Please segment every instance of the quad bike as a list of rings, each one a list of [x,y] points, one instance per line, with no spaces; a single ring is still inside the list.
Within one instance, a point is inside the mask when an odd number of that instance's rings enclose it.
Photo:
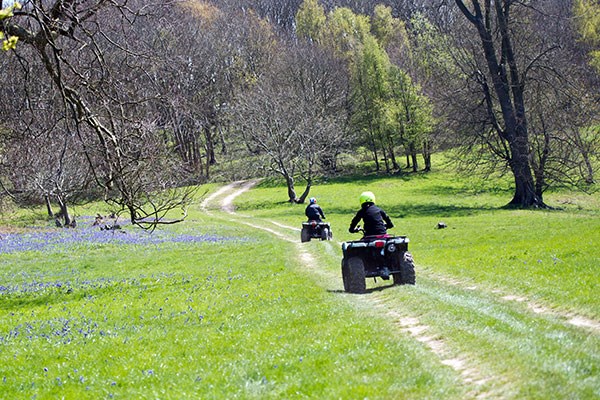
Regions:
[[[366,278],[372,277],[375,279],[380,276],[383,280],[388,280],[392,276],[394,285],[403,284],[415,284],[415,275],[414,262],[412,256],[408,251],[408,245],[409,239],[405,236],[377,235],[379,236],[365,236],[359,240],[349,241],[342,244],[343,257],[342,262],[342,276],[345,291],[351,293],[364,293],[366,289]]]
[[[331,228],[329,223],[314,220],[310,220],[310,221],[302,223],[301,238],[301,242],[307,242],[311,240],[311,238],[318,238],[321,240],[331,240],[333,236]]]

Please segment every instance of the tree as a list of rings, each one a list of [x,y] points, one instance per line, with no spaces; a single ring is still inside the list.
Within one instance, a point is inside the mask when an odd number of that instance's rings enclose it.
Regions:
[[[431,107],[409,76],[392,63],[383,45],[391,43],[392,39],[406,38],[403,24],[391,17],[390,8],[380,6],[376,8],[372,26],[368,17],[355,15],[348,9],[336,9],[330,14],[327,31],[332,48],[336,49],[336,53],[347,59],[350,66],[351,84],[351,120],[353,129],[357,132],[360,142],[370,150],[374,160],[376,172],[381,169],[380,160],[384,161],[386,173],[400,169],[396,155],[396,148],[403,145],[407,154],[412,157],[413,170],[418,168],[416,157],[418,151],[424,150],[426,169],[430,167],[430,148],[428,144],[428,138],[431,131]],[[406,43],[402,41],[397,48],[405,47]]]
[[[407,167],[412,166],[413,173],[418,171],[417,155],[419,151],[423,154],[425,171],[431,171],[431,159],[430,136],[434,125],[433,110],[429,99],[421,93],[420,88],[413,83],[409,75],[399,68],[392,65],[390,69],[390,84],[389,108],[391,112],[393,131],[398,133],[398,141],[404,146],[407,157]]]
[[[470,8],[461,1],[456,1],[458,12],[466,17],[447,28],[447,32],[452,32],[454,41],[447,48],[455,66],[445,85],[450,88],[451,82],[464,82],[463,88],[456,86],[446,92],[453,95],[443,103],[456,114],[460,154],[471,167],[487,165],[489,171],[500,171],[507,167],[514,179],[514,195],[508,206],[525,207],[544,207],[543,194],[547,187],[565,185],[583,188],[593,182],[596,141],[589,128],[597,125],[598,103],[590,99],[593,83],[590,79],[569,23],[572,15],[570,5],[559,1],[536,1],[527,3],[505,0],[480,2],[474,0]]]
[[[12,102],[5,104],[0,113],[4,120],[10,120],[12,130],[3,133],[0,137],[1,158],[0,169],[13,200],[22,205],[39,204],[41,200],[46,204],[49,217],[55,219],[56,225],[68,227],[76,225],[70,211],[70,205],[86,198],[93,183],[93,176],[80,144],[69,120],[60,114],[61,99],[59,95],[53,91],[48,81],[39,72],[35,66],[30,66],[29,74],[38,76],[37,84],[25,90],[24,80],[11,63],[4,62],[4,71],[12,76],[12,84],[3,86],[0,91],[4,98],[19,99],[27,99],[27,102]],[[52,203],[58,204],[59,212],[54,212]],[[44,110],[33,115],[32,109]]]
[[[472,9],[468,8],[462,0],[455,0],[462,13],[475,28],[480,39],[481,51],[485,57],[487,73],[479,76],[484,92],[486,104],[493,128],[499,137],[507,143],[509,155],[508,163],[514,178],[515,190],[513,198],[509,204],[514,206],[527,207],[533,206],[545,207],[541,193],[536,192],[529,157],[529,149],[528,116],[525,101],[523,76],[519,68],[510,27],[513,0],[486,1],[483,5],[477,0],[472,0]],[[501,110],[498,114],[495,109]]]
[[[600,2],[597,0],[575,0],[573,5],[574,9],[574,13],[577,18],[578,29],[582,39],[592,47],[590,54],[591,58],[591,63],[600,74]]]
[[[7,51],[15,48],[18,40],[18,36],[12,35],[6,37],[5,33],[0,29],[0,41],[2,41],[2,50]],[[12,5],[6,8],[0,8],[0,21],[6,20],[14,15],[13,12],[15,9],[19,10],[23,6],[18,2],[14,2]]]
[[[344,74],[340,74],[340,62],[317,47],[300,43],[295,45],[287,52],[282,48],[277,52],[278,56],[263,76],[253,85],[239,94],[232,110],[232,118],[248,150],[261,160],[261,165],[270,172],[280,175],[286,181],[288,201],[301,204],[309,194],[313,179],[319,170],[321,160],[328,160],[344,148],[345,138],[346,81]],[[296,190],[296,181],[301,178],[306,184],[303,193],[298,197]]]
[[[170,10],[168,3],[152,8],[150,14],[144,2],[95,0],[82,5],[77,2],[56,2],[30,1],[5,24],[5,32],[19,38],[21,44],[15,52],[21,65],[40,65],[60,100],[56,105],[68,123],[67,133],[75,135],[92,172],[96,185],[102,189],[105,200],[127,212],[132,222],[141,226],[153,228],[159,223],[172,223],[162,219],[167,211],[186,206],[191,194],[189,189],[175,189],[182,180],[178,166],[154,121],[155,104],[160,95],[150,73],[156,60],[149,39],[155,31],[153,22]],[[44,109],[33,109],[30,104],[25,103],[34,118],[44,113]],[[26,75],[28,86],[35,87],[37,77]],[[168,196],[159,193],[164,188],[172,188]],[[57,143],[66,143],[57,137]],[[29,68],[23,68],[25,75]]]
[[[387,173],[392,169],[388,162],[388,158],[395,164],[392,139],[386,117],[386,101],[389,91],[389,75],[390,63],[385,52],[378,44],[374,38],[370,37],[366,39],[360,48],[356,51],[351,63],[352,95],[352,127],[357,130],[365,145],[371,150],[376,167],[376,171],[380,171],[380,150],[388,154],[384,157]]]
[[[233,88],[241,78],[242,72],[235,60],[242,45],[235,49],[231,48],[238,42],[230,32],[239,32],[239,28],[227,21],[235,20],[237,25],[248,26],[250,18],[232,17],[218,8],[201,3],[184,3],[182,7],[171,10],[171,18],[178,23],[161,23],[159,35],[153,35],[155,55],[162,60],[171,60],[159,64],[152,70],[153,78],[160,90],[160,103],[157,110],[159,117],[158,122],[174,148],[189,176],[188,183],[193,184],[210,179],[210,168],[217,163],[216,147],[219,140],[218,133],[222,128],[225,110],[233,95]]]
[[[319,43],[322,41],[322,37],[327,19],[325,13],[324,7],[319,4],[318,0],[304,0],[296,14],[295,21],[296,29],[296,33],[298,37]]]

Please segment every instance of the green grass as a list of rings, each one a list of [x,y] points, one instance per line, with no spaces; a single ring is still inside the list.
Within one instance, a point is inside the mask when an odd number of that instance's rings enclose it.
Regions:
[[[0,361],[3,365],[0,378],[1,398],[299,398],[367,397],[376,398],[420,398],[437,397],[460,398],[463,392],[447,369],[436,364],[434,357],[401,335],[389,335],[385,319],[369,317],[349,304],[340,296],[316,288],[311,277],[304,274],[291,245],[274,240],[267,235],[220,220],[216,221],[197,215],[197,220],[187,225],[210,232],[219,229],[247,239],[239,241],[196,245],[168,244],[157,246],[99,246],[83,254],[59,252],[4,254],[0,260],[0,278],[3,283],[61,282],[61,287],[54,286],[32,293],[17,293],[0,297]],[[409,377],[398,379],[398,370],[411,372]]]
[[[213,233],[236,239],[217,243],[165,243],[158,245],[99,245],[40,252],[20,252],[0,255],[0,286],[46,284],[40,291],[0,293],[0,398],[179,398],[460,399],[477,397],[511,399],[592,399],[600,397],[600,343],[598,331],[569,324],[572,314],[599,321],[600,311],[597,244],[600,240],[600,197],[560,192],[548,194],[545,201],[561,210],[509,210],[501,207],[510,199],[510,184],[503,180],[462,179],[451,173],[435,171],[430,174],[409,174],[396,177],[359,177],[319,182],[313,190],[334,229],[334,241],[299,244],[304,206],[286,203],[286,188],[275,182],[264,183],[236,198],[237,215],[224,214],[212,206],[208,215],[194,205],[185,224],[163,228],[176,233]],[[362,190],[372,190],[396,224],[393,233],[409,235],[417,267],[417,286],[390,286],[389,282],[369,280],[367,295],[344,294],[340,277],[341,241],[357,238],[346,231]],[[416,320],[422,333],[410,334],[405,319]],[[299,247],[315,260],[307,265],[299,256]],[[447,360],[458,359],[465,367],[454,369],[447,365]],[[97,213],[92,208],[75,210],[80,215]],[[434,229],[439,220],[448,223],[448,229]],[[279,237],[248,224],[276,231]],[[205,187],[215,192],[217,184]]]
[[[547,203],[562,209],[544,210],[512,210],[502,208],[510,199],[510,190],[484,181],[478,187],[476,178],[462,180],[442,172],[394,178],[365,178],[354,181],[331,182],[315,186],[311,192],[317,198],[333,228],[336,240],[341,241],[357,237],[346,232],[351,219],[358,208],[358,195],[364,190],[371,190],[376,194],[379,205],[391,216],[396,226],[391,232],[410,236],[412,249],[422,272],[446,275],[453,278],[531,296],[558,308],[573,309],[600,320],[600,305],[594,294],[600,291],[600,281],[596,273],[600,258],[597,246],[600,241],[600,196],[575,195],[568,193],[554,193],[547,196]],[[259,187],[236,203],[240,211],[264,218],[298,226],[303,217],[304,206],[285,203],[285,188],[267,186]],[[448,225],[448,229],[436,230],[437,223],[443,221]]]
[[[575,326],[568,322],[574,316],[582,316],[596,322],[600,320],[600,278],[597,273],[600,257],[597,246],[600,241],[600,197],[563,192],[548,193],[545,201],[556,209],[546,210],[511,210],[503,207],[511,198],[509,186],[500,181],[479,181],[475,178],[464,179],[442,172],[387,178],[367,177],[355,180],[334,180],[315,186],[310,194],[317,197],[333,227],[334,237],[337,242],[356,238],[346,230],[358,205],[357,197],[364,189],[375,192],[379,204],[390,214],[396,225],[392,232],[409,236],[417,267],[417,285],[413,287],[390,287],[387,282],[369,283],[372,292],[364,296],[384,303],[403,317],[417,318],[427,329],[424,335],[444,342],[449,356],[467,359],[466,364],[484,378],[479,392],[492,397],[520,399],[570,398],[589,399],[600,397],[600,345],[598,330]],[[239,211],[256,218],[297,227],[303,218],[303,206],[284,203],[285,188],[262,185],[236,202]],[[332,291],[340,284],[339,269],[340,251],[336,244],[312,242],[306,246],[319,253],[319,263],[334,279],[325,284]],[[449,227],[439,230],[434,228],[441,220]]]

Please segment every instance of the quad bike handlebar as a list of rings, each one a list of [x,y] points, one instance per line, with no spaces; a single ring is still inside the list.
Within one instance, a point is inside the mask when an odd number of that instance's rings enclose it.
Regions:
[[[364,234],[365,232],[363,228],[359,225],[355,227],[354,230],[351,230],[350,233],[357,233],[362,232],[364,236]]]
[[[349,230],[350,233],[359,233],[359,232],[363,233],[363,235],[365,234],[365,230],[359,224],[358,226],[353,229],[355,230]],[[386,229],[390,229],[394,227],[392,226],[394,225],[390,226],[386,224]]]

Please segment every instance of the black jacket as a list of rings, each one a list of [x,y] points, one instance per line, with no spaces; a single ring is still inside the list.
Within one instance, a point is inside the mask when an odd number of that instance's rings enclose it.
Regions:
[[[309,221],[312,220],[321,221],[321,218],[325,219],[325,218],[324,214],[321,208],[318,204],[314,203],[315,204],[310,204],[306,207],[305,212],[305,214]]]
[[[391,228],[394,226],[391,220],[385,212],[371,202],[363,203],[361,208],[352,220],[349,229],[352,234],[360,221],[363,220],[364,226],[365,236],[378,235],[382,235],[387,233],[387,229]]]

